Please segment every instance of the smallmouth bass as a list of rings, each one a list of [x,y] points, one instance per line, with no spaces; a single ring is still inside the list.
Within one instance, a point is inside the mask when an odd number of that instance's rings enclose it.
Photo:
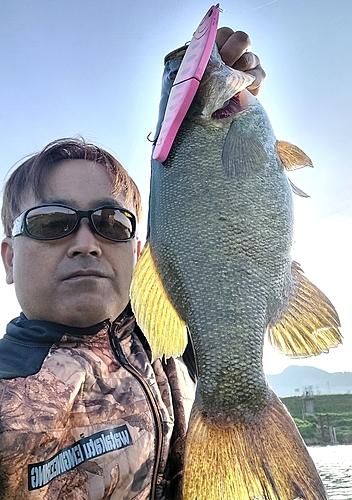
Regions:
[[[188,429],[183,494],[184,500],[297,500],[324,500],[327,495],[315,467],[291,417],[267,383],[262,364],[264,335],[268,332],[271,342],[284,353],[293,356],[305,356],[318,354],[341,342],[338,316],[332,304],[304,275],[300,267],[290,256],[293,237],[293,193],[305,195],[288,180],[285,171],[311,165],[310,159],[298,148],[288,143],[277,141],[266,113],[259,101],[246,90],[250,77],[225,66],[215,47],[193,103],[179,130],[169,156],[163,164],[153,161],[152,168],[147,243],[135,270],[131,290],[131,299],[137,320],[151,345],[154,358],[182,355],[188,341],[188,332],[194,348],[198,373],[197,389]]]

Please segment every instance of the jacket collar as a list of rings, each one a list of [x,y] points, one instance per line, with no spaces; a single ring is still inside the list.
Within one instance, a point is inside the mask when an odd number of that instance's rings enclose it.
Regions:
[[[108,326],[110,328],[111,324],[109,319],[87,328],[78,328],[41,320],[28,320],[22,312],[20,316],[12,320],[7,326],[5,335],[0,341],[0,379],[8,379],[18,377],[25,377],[37,373],[40,369],[53,344],[58,343],[64,336],[69,337],[74,337],[93,336]],[[129,304],[127,307],[115,321],[116,329],[120,329],[133,314]]]

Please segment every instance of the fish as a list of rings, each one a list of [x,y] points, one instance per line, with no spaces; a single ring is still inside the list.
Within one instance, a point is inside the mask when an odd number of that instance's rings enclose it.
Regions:
[[[332,303],[304,274],[300,265],[292,259],[294,213],[293,194],[307,196],[289,180],[286,171],[312,166],[312,161],[302,150],[288,142],[277,140],[267,114],[259,100],[246,90],[253,77],[224,65],[215,44],[210,59],[193,102],[177,134],[168,157],[163,163],[152,160],[147,240],[134,271],[131,288],[131,302],[136,318],[152,349],[153,359],[182,355],[190,342],[194,350],[197,372],[197,385],[187,433],[183,493],[183,500],[322,500],[328,497],[321,479],[291,416],[269,385],[263,370],[263,347],[266,334],[274,347],[289,356],[298,357],[316,355],[338,345],[342,340],[338,315]]]

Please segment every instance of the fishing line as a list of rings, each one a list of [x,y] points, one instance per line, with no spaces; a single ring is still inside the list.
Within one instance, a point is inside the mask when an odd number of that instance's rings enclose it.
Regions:
[[[238,13],[243,13],[250,12],[264,8],[272,4],[277,2],[279,0],[272,0],[264,4],[257,7],[249,8],[251,9],[246,9],[238,10]],[[226,8],[222,10],[224,11],[223,12],[229,11]]]
[[[261,9],[266,7],[272,4],[277,2],[279,0],[273,0],[271,1],[266,3],[266,4],[256,7],[254,7],[254,8],[242,11],[243,12],[250,12],[252,11]]]

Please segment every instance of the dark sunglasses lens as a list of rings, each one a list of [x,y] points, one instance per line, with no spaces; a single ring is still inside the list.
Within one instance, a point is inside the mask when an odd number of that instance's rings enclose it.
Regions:
[[[29,211],[26,217],[26,228],[29,235],[37,239],[55,239],[63,237],[70,233],[75,226],[77,219],[76,213],[72,210],[62,207],[39,207]]]
[[[131,238],[134,233],[134,218],[127,212],[113,208],[106,207],[98,210],[93,213],[92,218],[93,223],[96,229],[102,236],[115,241],[125,241]]]

